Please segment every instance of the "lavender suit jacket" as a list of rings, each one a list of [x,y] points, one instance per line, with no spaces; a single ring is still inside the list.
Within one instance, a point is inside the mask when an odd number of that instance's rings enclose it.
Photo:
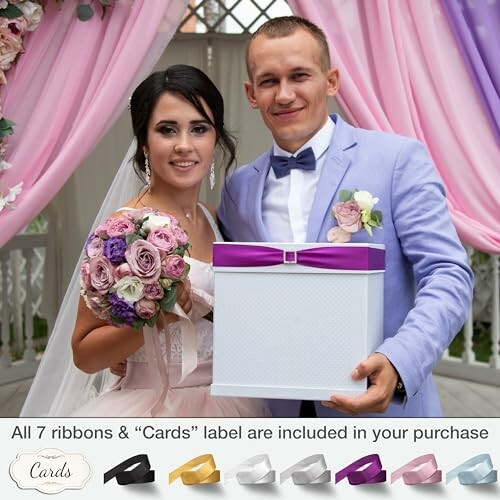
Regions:
[[[353,235],[352,242],[370,242],[384,244],[386,249],[386,266],[384,292],[384,341],[377,350],[387,356],[402,378],[408,395],[404,403],[394,398],[385,414],[370,414],[366,416],[407,417],[441,417],[440,401],[430,372],[465,321],[471,303],[473,278],[465,253],[450,219],[443,187],[431,160],[420,142],[406,137],[352,127],[336,115],[331,115],[336,124],[308,221],[307,242],[327,242],[326,233],[334,224],[330,207],[339,200],[339,190],[366,190],[380,199],[377,208],[383,212],[383,229],[374,229],[372,238],[363,230]],[[236,170],[227,180],[218,210],[218,216],[223,233],[229,241],[271,241],[262,220],[262,200],[264,185],[270,166],[269,159],[271,151],[267,151],[253,162]],[[274,417],[298,416],[300,401],[274,400],[269,403]],[[346,416],[322,406],[316,401],[317,416]]]

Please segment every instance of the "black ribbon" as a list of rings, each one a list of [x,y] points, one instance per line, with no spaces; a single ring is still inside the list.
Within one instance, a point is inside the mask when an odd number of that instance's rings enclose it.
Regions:
[[[124,461],[108,471],[104,475],[104,483],[106,483],[115,477],[118,484],[122,485],[146,483],[155,481],[155,471],[151,469],[150,463],[147,454],[141,454],[132,457]],[[135,464],[138,464],[133,470],[125,470]]]

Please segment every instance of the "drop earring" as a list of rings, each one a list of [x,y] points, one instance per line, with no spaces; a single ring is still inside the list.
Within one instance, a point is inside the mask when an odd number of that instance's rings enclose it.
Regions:
[[[215,173],[215,162],[212,162],[210,169],[209,178],[210,189],[213,190],[215,185],[216,180]]]
[[[144,153],[145,159],[144,167],[145,167],[146,180],[146,184],[148,192],[150,191],[151,187],[151,170],[149,164],[149,158],[147,154],[148,153]]]

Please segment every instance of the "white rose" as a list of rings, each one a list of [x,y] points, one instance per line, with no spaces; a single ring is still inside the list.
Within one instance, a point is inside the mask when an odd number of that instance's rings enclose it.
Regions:
[[[28,22],[28,31],[34,31],[37,27],[41,20],[43,14],[43,10],[41,5],[35,3],[30,1],[26,1],[18,4],[17,6],[23,13],[24,16]]]
[[[171,220],[169,217],[156,215],[152,213],[143,215],[145,219],[147,216],[147,220],[142,224],[142,229],[147,233],[153,229],[160,227],[165,227],[171,224]]]
[[[371,210],[376,203],[377,205],[379,198],[374,197],[367,191],[356,191],[354,194],[354,199],[358,204],[361,210]]]
[[[134,303],[143,298],[144,294],[144,285],[140,279],[140,278],[133,276],[125,276],[115,283],[113,288],[114,290],[120,298],[130,303]]]
[[[0,3],[0,9],[6,9],[8,6],[8,1],[6,0],[1,0]]]

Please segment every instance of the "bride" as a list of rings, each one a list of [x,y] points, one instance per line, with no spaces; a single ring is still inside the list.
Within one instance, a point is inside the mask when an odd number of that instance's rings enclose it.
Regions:
[[[221,151],[229,166],[234,160],[235,146],[223,123],[223,100],[218,90],[203,72],[191,66],[177,65],[151,75],[139,85],[132,95],[130,106],[136,145],[133,165],[146,186],[130,199],[123,196],[135,183],[130,176],[131,166],[127,163],[121,167],[104,204],[108,213],[99,213],[96,224],[111,212],[118,213],[122,210],[150,207],[175,216],[188,235],[191,246],[187,260],[190,265],[189,283],[180,290],[177,303],[189,314],[196,336],[198,364],[186,378],[181,378],[183,351],[183,334],[179,316],[172,314],[165,315],[155,341],[157,357],[162,357],[160,365],[148,345],[148,336],[129,327],[114,327],[95,317],[81,297],[77,307],[76,322],[71,342],[73,363],[63,357],[69,356],[68,322],[75,313],[78,290],[76,271],[66,296],[45,354],[20,416],[92,416],[235,417],[268,416],[268,411],[264,402],[257,399],[217,397],[209,395],[212,376],[212,323],[206,316],[213,304],[212,242],[222,240],[211,210],[198,201],[202,181],[208,175],[213,178],[216,149]],[[109,367],[118,365],[123,359],[127,359],[123,377],[112,383]],[[163,373],[163,393],[158,400],[160,374],[162,365],[167,373]]]

